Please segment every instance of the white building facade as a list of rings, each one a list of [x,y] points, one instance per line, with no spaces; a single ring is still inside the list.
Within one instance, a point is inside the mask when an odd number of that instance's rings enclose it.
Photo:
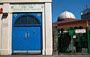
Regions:
[[[51,3],[52,5],[52,0],[0,0],[0,9],[4,10],[1,12],[0,13],[0,55],[12,55],[13,53],[17,53],[21,52],[19,53],[25,52],[30,53],[28,52],[32,53],[36,53],[39,52],[43,55],[52,55],[53,48],[52,44],[53,46],[52,37],[52,10]],[[40,20],[38,22],[34,21],[34,24],[32,20],[31,22],[31,19],[34,20],[32,19],[36,19]],[[29,23],[29,18],[30,18],[30,22],[32,23]],[[26,20],[26,24],[25,22]],[[19,20],[16,20],[17,19]],[[36,38],[38,39],[35,39]]]

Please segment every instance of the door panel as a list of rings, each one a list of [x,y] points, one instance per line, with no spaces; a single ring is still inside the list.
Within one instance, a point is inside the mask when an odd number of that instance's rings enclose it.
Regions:
[[[18,51],[23,50],[21,51],[25,50],[23,51],[27,50],[27,42],[25,38],[25,32],[28,30],[24,27],[14,27],[13,30],[13,35],[12,33],[13,38],[12,39],[13,43],[12,41],[13,47],[12,45],[13,50],[20,50]]]
[[[29,52],[30,50],[33,51],[37,51],[41,50],[41,32],[40,34],[41,30],[40,32],[40,27],[28,27],[31,29],[28,29],[29,33],[28,48]]]
[[[38,27],[14,27],[13,29],[15,30],[12,32],[16,32],[14,33],[13,34],[14,39],[11,40],[15,41],[13,43],[14,47],[13,45],[13,50],[21,51],[19,50],[26,51],[24,50],[29,51],[41,51],[41,35],[40,31],[41,33],[40,29],[42,28]],[[17,30],[18,28],[18,32]]]

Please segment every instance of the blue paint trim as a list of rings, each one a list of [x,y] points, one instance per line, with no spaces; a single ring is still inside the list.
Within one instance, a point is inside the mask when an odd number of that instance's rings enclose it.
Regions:
[[[38,24],[31,24],[33,25],[29,24],[20,24],[22,25],[18,24],[13,26],[16,27],[40,27],[42,25]]]
[[[41,23],[41,27],[40,25],[41,31],[41,49],[43,49],[43,40],[42,33],[43,35],[42,30],[42,21]],[[42,20],[42,12],[41,14],[41,22]],[[42,54],[42,51],[41,52]]]

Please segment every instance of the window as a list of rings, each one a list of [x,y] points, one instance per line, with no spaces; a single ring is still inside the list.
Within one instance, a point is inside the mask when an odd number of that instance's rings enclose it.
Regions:
[[[19,19],[21,19],[20,22],[21,20],[21,24],[27,24],[27,16],[23,16]]]
[[[22,25],[31,24],[40,24],[39,20],[34,16],[30,15],[26,15],[19,17],[16,21],[14,25],[21,25],[24,24]]]
[[[20,18],[18,18],[15,23],[16,24],[20,24]]]
[[[40,23],[36,17],[32,16],[28,16],[28,24],[40,24]]]

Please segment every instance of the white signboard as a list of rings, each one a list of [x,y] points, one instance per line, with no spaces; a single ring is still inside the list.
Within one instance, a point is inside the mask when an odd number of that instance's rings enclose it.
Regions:
[[[44,9],[44,4],[12,4],[10,5],[11,11],[12,12],[42,12]]]
[[[76,38],[76,35],[74,35],[73,38]]]
[[[68,33],[68,31],[63,31],[64,33]],[[60,32],[61,34],[61,31]]]
[[[86,29],[77,29],[76,28],[75,33],[86,33]]]

